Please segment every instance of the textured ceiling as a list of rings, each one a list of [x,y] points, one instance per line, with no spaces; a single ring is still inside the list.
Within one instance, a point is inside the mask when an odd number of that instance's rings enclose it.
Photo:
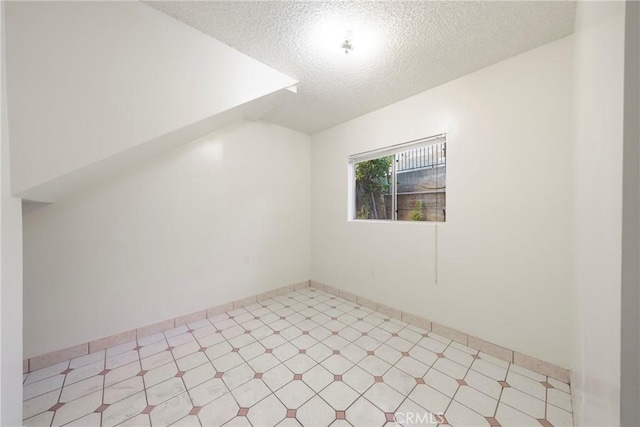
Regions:
[[[384,2],[352,1],[341,2],[245,1],[150,1],[150,5],[258,60],[300,81],[298,95],[264,116],[265,120],[310,134],[320,131],[572,33],[575,13],[575,2],[552,1],[472,2],[388,1]],[[354,50],[347,55],[339,48],[346,31],[352,31]]]

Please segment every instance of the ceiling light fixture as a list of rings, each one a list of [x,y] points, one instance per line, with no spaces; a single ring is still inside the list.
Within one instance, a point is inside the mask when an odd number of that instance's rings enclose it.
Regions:
[[[351,31],[348,31],[345,36],[344,42],[342,43],[341,48],[345,50],[345,54],[349,54],[349,52],[353,50],[353,46],[352,41],[353,36]]]
[[[304,35],[305,43],[309,50],[314,52],[314,60],[325,66],[344,65],[355,66],[363,66],[371,61],[375,61],[384,44],[385,32],[383,27],[373,22],[365,22],[336,14],[328,14],[310,24]]]

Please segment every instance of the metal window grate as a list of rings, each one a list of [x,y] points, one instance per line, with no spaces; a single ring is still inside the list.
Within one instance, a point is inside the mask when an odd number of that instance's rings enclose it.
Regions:
[[[396,155],[397,163],[397,172],[409,171],[424,168],[430,168],[446,165],[446,142],[442,142],[405,151]]]

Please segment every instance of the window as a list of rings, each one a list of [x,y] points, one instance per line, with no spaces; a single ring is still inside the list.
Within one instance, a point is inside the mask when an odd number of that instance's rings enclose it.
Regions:
[[[442,222],[446,221],[446,139],[444,134],[391,147],[350,156],[350,179],[351,183],[350,202],[350,219],[361,220],[425,221]]]

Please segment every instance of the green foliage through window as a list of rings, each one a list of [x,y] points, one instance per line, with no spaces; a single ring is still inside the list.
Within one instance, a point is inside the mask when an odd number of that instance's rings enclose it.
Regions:
[[[357,219],[390,219],[391,208],[389,205],[388,197],[391,193],[393,156],[389,156],[361,162],[355,165],[356,188],[356,197]]]
[[[413,221],[424,221],[425,217],[423,211],[423,201],[419,200],[415,202],[415,210],[412,210],[410,216]]]

